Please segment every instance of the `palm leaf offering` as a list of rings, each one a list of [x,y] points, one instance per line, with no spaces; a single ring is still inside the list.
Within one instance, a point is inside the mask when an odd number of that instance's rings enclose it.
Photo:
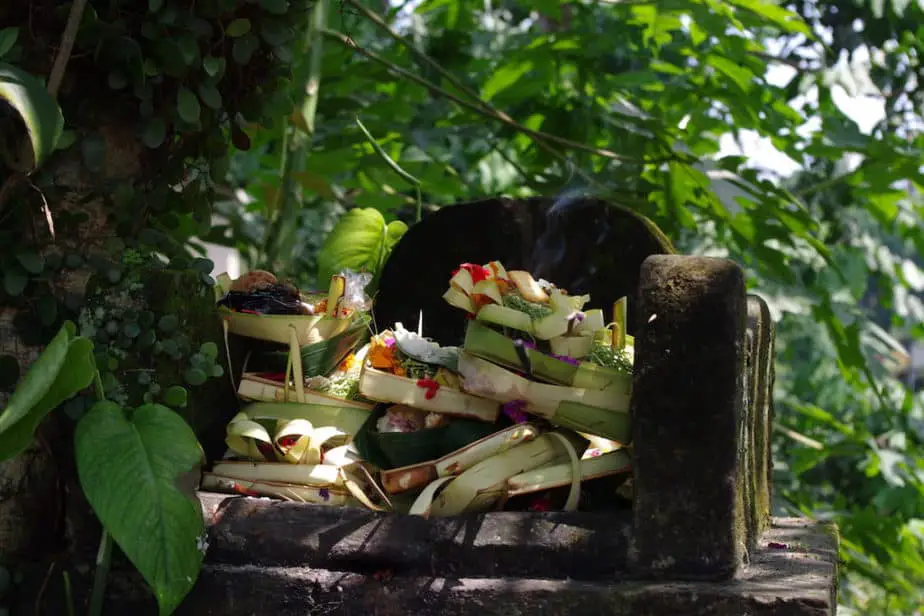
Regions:
[[[235,281],[220,279],[219,303],[229,335],[248,336],[263,342],[252,349],[237,388],[239,396],[250,403],[226,426],[227,455],[203,478],[203,488],[337,506],[355,506],[427,516],[448,516],[505,507],[557,493],[563,510],[578,510],[584,484],[605,485],[607,478],[623,478],[630,470],[631,425],[629,414],[635,341],[626,331],[626,299],[614,304],[608,324],[601,309],[586,309],[590,296],[574,296],[524,271],[507,271],[500,262],[483,265],[464,264],[451,276],[443,299],[468,313],[467,331],[459,346],[442,346],[423,336],[422,316],[415,333],[398,322],[368,338],[370,305],[363,289],[366,279],[347,271],[332,277],[328,294],[300,294],[265,272],[253,272]],[[258,319],[288,318],[285,333],[277,322]],[[287,348],[266,348],[267,344],[286,344]]]

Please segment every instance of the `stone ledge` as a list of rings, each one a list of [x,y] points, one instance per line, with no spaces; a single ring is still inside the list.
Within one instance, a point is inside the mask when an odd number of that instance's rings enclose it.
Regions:
[[[404,574],[474,577],[491,576],[591,579],[610,579],[624,572],[631,533],[631,513],[540,513],[502,512],[427,520],[416,516],[382,514],[361,509],[328,507],[300,503],[200,493],[209,528],[208,563],[219,565],[299,566],[369,572],[385,567]]]
[[[365,616],[451,616],[455,615],[510,616],[541,614],[604,614],[632,616],[691,614],[769,616],[833,616],[836,604],[835,579],[836,538],[823,527],[792,519],[775,519],[773,529],[763,537],[749,564],[728,582],[627,582],[612,583],[491,576],[482,577],[390,576],[388,571],[367,574],[301,567],[214,564],[211,555],[196,587],[178,612],[178,616],[228,616],[267,613],[283,616],[334,614]],[[787,549],[767,547],[770,542],[786,543]]]

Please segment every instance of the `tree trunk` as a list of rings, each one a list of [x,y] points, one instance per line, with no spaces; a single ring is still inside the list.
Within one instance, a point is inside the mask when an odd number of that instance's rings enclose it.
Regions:
[[[41,426],[32,446],[17,457],[0,464],[0,562],[20,562],[24,560],[39,560],[67,546],[74,546],[78,536],[87,534],[81,530],[92,518],[77,484],[73,463],[73,422],[63,421],[51,415]],[[93,174],[84,164],[78,146],[57,154],[41,174],[51,180],[43,195],[26,183],[18,187],[11,203],[21,204],[28,208],[26,233],[32,232],[36,248],[45,258],[54,253],[87,255],[103,250],[106,240],[114,236],[105,204],[98,187],[106,183],[124,181],[138,176],[141,170],[141,147],[133,130],[103,124],[98,133],[106,152],[101,173]],[[0,354],[16,358],[22,376],[43,349],[41,345],[30,344],[22,338],[22,325],[13,324],[25,306],[0,306]],[[47,281],[61,307],[79,307],[91,272],[86,266],[56,271]],[[58,228],[53,238],[42,211],[42,198],[47,198],[53,222],[59,223],[64,218],[78,214],[85,219],[63,232]],[[70,310],[57,319],[56,327],[66,318],[76,321],[76,310]],[[80,537],[89,546],[98,540],[98,534],[88,529],[93,538]],[[0,405],[6,406],[9,396],[8,392],[0,394]]]

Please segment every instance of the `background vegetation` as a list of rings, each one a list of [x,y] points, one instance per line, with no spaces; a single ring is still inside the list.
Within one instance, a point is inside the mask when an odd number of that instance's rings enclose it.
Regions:
[[[119,99],[177,187],[164,213],[154,208],[146,229],[130,225],[117,231],[126,242],[170,252],[179,268],[196,267],[204,241],[238,248],[250,267],[266,267],[311,286],[317,280],[319,248],[345,212],[369,207],[382,215],[362,214],[370,234],[383,235],[383,222],[415,220],[419,206],[427,210],[486,195],[593,193],[636,208],[656,221],[684,252],[729,256],[747,267],[751,289],[767,298],[778,321],[775,456],[777,513],[794,512],[837,521],[841,528],[844,614],[912,614],[924,599],[924,393],[914,391],[898,342],[924,338],[921,136],[924,2],[908,0],[803,1],[784,5],[766,0],[425,0],[412,3],[332,0],[324,13],[295,2],[252,1],[232,15],[222,2],[201,2],[203,13],[185,27],[207,42],[193,50],[180,36],[166,42],[174,23],[164,13],[181,5],[151,0],[140,22],[160,25],[129,35],[143,41],[138,66],[158,84],[154,103],[143,88]],[[780,178],[719,147],[742,135],[760,136],[799,165],[799,173]],[[847,94],[884,100],[884,119],[865,132],[837,106]],[[98,111],[63,106],[66,132],[99,122]],[[113,65],[101,88],[122,92],[135,67]],[[135,193],[121,190],[111,207],[128,213]],[[6,61],[28,63],[0,33],[0,52],[13,50]],[[784,67],[793,76],[784,82],[767,80],[768,69]],[[78,141],[86,166],[94,163],[93,141]],[[97,7],[97,21],[110,26],[119,19]],[[221,34],[203,32],[214,20],[221,20]],[[151,186],[135,181],[136,190],[150,196]],[[166,191],[165,178],[148,180]]]

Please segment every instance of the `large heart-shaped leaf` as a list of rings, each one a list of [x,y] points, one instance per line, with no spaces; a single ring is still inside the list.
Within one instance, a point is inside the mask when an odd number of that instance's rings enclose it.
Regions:
[[[9,403],[0,415],[0,460],[5,460],[19,454],[29,446],[33,439],[34,432],[41,420],[52,410],[90,384],[95,372],[92,343],[89,339],[75,336],[77,330],[72,322],[66,322],[55,337],[33,364],[10,398]]]
[[[25,71],[4,63],[0,63],[0,97],[12,106],[22,118],[26,126],[32,146],[34,158],[32,167],[37,168],[54,150],[63,130],[64,120],[59,106],[40,81]]]
[[[318,280],[322,284],[343,269],[361,270],[371,272],[376,281],[381,268],[394,246],[407,230],[407,225],[400,221],[393,221],[387,224],[382,214],[373,208],[352,209],[342,217],[327,238],[318,256],[319,270]]]
[[[204,525],[200,507],[177,487],[178,477],[191,469],[200,461],[202,453],[194,433],[182,418],[169,408],[159,405],[144,405],[129,413],[114,403],[104,401],[96,404],[78,423],[75,438],[77,468],[81,485],[96,514],[113,539],[147,581],[159,603],[161,616],[172,613],[193,586],[200,570],[203,554],[199,546],[204,534]]]

